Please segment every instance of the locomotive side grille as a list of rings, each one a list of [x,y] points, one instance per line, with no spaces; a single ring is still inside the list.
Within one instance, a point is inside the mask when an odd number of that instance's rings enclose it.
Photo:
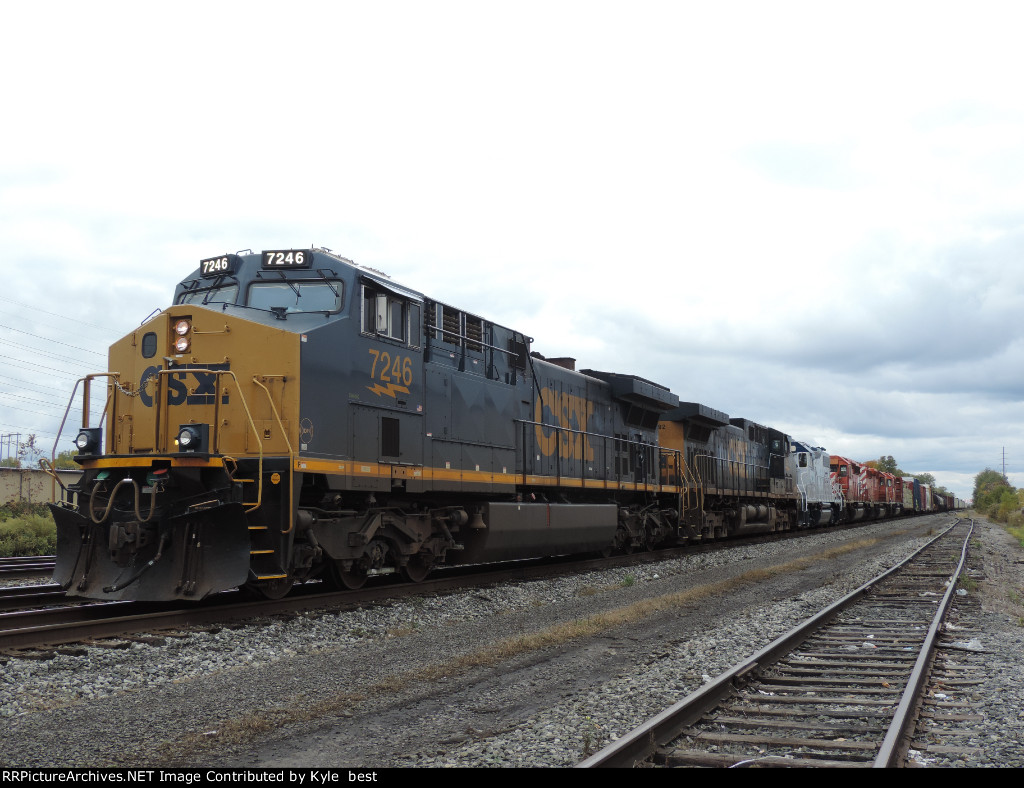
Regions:
[[[460,313],[452,308],[441,305],[439,305],[440,318],[439,322],[442,330],[438,332],[437,339],[450,344],[456,345],[460,344]]]
[[[466,345],[467,349],[478,352],[482,350],[483,330],[483,321],[479,318],[471,317],[466,315],[466,337],[467,341]]]

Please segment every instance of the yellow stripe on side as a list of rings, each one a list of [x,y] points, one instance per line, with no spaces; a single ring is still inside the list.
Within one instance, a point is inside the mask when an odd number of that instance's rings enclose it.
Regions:
[[[513,486],[517,485],[559,487],[593,490],[678,494],[684,490],[674,485],[644,484],[572,477],[528,475],[524,479],[520,474],[456,469],[393,465],[374,462],[322,460],[298,457],[294,464],[295,471],[365,478],[400,478],[439,482],[454,482]],[[215,456],[207,459],[164,455],[140,455],[136,457],[106,457],[84,462],[83,467],[89,469],[122,468],[151,466],[154,460],[171,460],[173,467],[215,468],[224,466],[223,460]]]
[[[519,474],[443,468],[392,465],[385,463],[353,461],[342,462],[298,457],[295,462],[295,471],[365,478],[413,478],[427,481],[472,483],[496,485],[556,486],[592,490],[633,491],[653,493],[677,494],[683,490],[675,485],[646,484],[608,480],[586,479],[578,477],[528,475],[524,478]]]
[[[207,459],[177,456],[171,456],[164,454],[148,454],[128,457],[106,457],[85,461],[82,465],[83,469],[130,468],[135,468],[152,465],[155,460],[165,461],[170,460],[173,467],[214,468],[224,467],[224,461],[218,457],[211,457]]]

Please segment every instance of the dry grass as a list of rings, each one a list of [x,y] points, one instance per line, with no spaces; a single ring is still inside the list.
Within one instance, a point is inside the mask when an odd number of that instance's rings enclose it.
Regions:
[[[553,625],[537,632],[511,636],[441,663],[421,666],[414,670],[388,677],[367,687],[365,693],[356,694],[343,692],[330,694],[313,703],[306,699],[292,706],[251,712],[235,719],[225,720],[209,731],[188,733],[161,748],[160,761],[167,762],[199,755],[203,748],[224,743],[239,744],[286,725],[345,713],[368,697],[399,693],[417,682],[432,682],[464,674],[468,669],[493,666],[522,655],[596,636],[609,630],[638,622],[664,611],[681,608],[776,576],[797,572],[824,560],[835,560],[838,556],[876,543],[879,539],[865,539],[769,568],[750,570],[734,578],[644,600],[582,619]],[[408,632],[395,630],[387,634],[393,637],[414,632],[417,627],[408,627]]]
[[[198,754],[203,749],[212,745],[241,744],[252,740],[260,735],[288,724],[344,714],[366,698],[366,694],[338,693],[318,701],[309,701],[295,706],[252,711],[234,719],[224,720],[209,730],[185,734],[161,747],[157,757],[158,762],[168,762],[193,754]]]

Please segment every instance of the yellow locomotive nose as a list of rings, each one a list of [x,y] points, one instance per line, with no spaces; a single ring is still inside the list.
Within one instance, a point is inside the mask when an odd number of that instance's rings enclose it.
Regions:
[[[108,599],[193,599],[250,582],[258,559],[261,574],[280,574],[289,557],[281,550],[292,516],[292,484],[269,484],[270,473],[290,479],[293,460],[291,426],[298,424],[298,334],[188,302],[168,308],[113,345],[108,356],[111,372],[97,379],[109,380],[105,444],[100,427],[83,428],[78,438],[84,472],[76,505],[55,508],[60,547],[55,579],[72,593]],[[260,516],[269,514],[273,526],[260,523]]]

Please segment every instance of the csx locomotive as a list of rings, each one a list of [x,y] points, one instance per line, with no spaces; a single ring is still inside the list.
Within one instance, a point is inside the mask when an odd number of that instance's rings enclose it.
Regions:
[[[108,372],[83,378],[83,425],[76,439],[83,475],[52,508],[59,532],[55,579],[73,595],[107,599],[192,600],[241,585],[273,599],[313,577],[354,589],[372,575],[398,573],[418,582],[435,566],[639,548],[716,538],[747,530],[777,530],[839,519],[844,500],[828,477],[828,457],[775,430],[679,398],[665,387],[629,374],[576,369],[573,359],[541,357],[525,334],[435,300],[322,248],[237,253],[207,259],[175,288],[174,304],[110,347]],[[90,426],[89,401],[99,384],[107,397],[100,425]]]

